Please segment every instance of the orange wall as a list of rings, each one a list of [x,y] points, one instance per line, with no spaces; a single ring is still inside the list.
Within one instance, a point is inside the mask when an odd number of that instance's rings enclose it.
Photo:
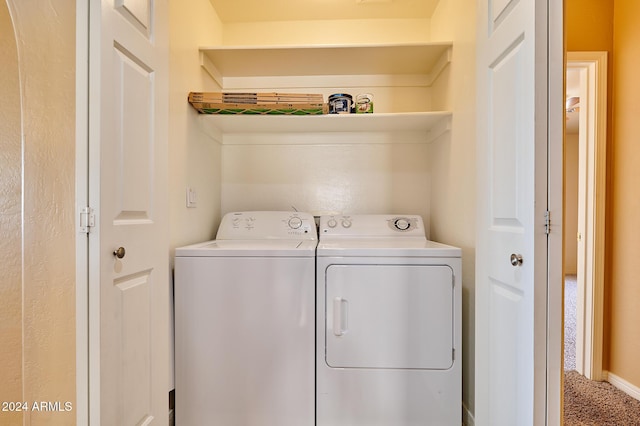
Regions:
[[[636,261],[640,256],[640,142],[640,104],[637,97],[640,92],[640,80],[637,75],[640,68],[640,2],[636,0],[616,0],[614,4],[613,85],[613,145],[609,152],[611,161],[609,171],[611,182],[609,195],[610,215],[608,220],[611,246],[609,264],[610,275],[608,280],[610,307],[610,340],[609,371],[640,388],[640,366],[637,361],[640,357],[640,280]]]
[[[613,45],[612,33],[613,13],[613,2],[610,0],[565,0],[565,10],[566,18],[565,23],[567,51],[607,51],[611,53]]]
[[[612,103],[613,93],[611,89],[613,81],[613,30],[614,2],[610,0],[565,0],[565,17],[566,51],[608,51],[608,105],[607,122],[612,123]],[[609,222],[611,207],[607,198],[606,217],[606,227],[605,272],[604,333],[603,368],[607,371],[609,363],[610,295],[610,277],[608,273],[611,263],[611,227]],[[607,168],[610,169],[612,127],[609,123],[607,127]],[[609,193],[610,183],[608,175],[607,192]]]

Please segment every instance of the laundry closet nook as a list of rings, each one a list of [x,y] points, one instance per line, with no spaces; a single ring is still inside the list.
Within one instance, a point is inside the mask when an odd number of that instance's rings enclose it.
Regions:
[[[356,0],[270,1],[189,0],[170,3],[169,23],[170,39],[169,155],[171,249],[213,238],[222,216],[231,211],[270,210],[296,210],[316,214],[420,214],[430,239],[462,248],[463,283],[463,394],[460,408],[463,416],[473,413],[474,389],[473,350],[474,336],[475,176],[475,0]],[[332,93],[373,94],[373,113],[293,116],[199,114],[186,100],[190,92],[322,93],[325,103]],[[196,194],[190,203],[185,203],[186,193]]]

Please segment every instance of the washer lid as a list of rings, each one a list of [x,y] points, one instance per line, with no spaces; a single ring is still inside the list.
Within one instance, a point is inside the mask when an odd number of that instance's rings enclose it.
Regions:
[[[177,248],[175,254],[176,257],[314,257],[317,241],[303,240],[274,240],[262,239],[264,240],[214,240],[188,246]]]
[[[461,257],[461,249],[421,238],[415,238],[411,237],[405,238],[392,237],[392,238],[325,238],[320,240],[317,249],[317,256],[349,256],[382,257],[396,256],[411,257]]]

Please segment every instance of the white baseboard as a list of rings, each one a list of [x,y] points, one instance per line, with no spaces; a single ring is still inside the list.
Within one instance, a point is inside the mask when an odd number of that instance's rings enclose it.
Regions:
[[[464,403],[462,405],[462,422],[463,426],[475,426],[475,422],[473,414],[471,413]]]
[[[618,376],[612,373],[607,371],[603,371],[604,380],[610,383],[617,388],[637,400],[640,400],[640,387],[634,385],[630,383]]]

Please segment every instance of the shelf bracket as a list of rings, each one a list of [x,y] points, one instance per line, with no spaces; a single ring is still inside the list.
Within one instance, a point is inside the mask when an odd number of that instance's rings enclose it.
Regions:
[[[222,90],[224,87],[223,82],[224,80],[222,74],[208,57],[204,51],[200,51],[200,59],[201,67],[207,71],[207,72],[214,80],[220,87]]]
[[[428,139],[427,143],[432,143],[440,137],[451,130],[452,126],[452,120],[450,116],[446,116],[448,117],[444,117],[432,126],[428,133]]]
[[[430,87],[435,81],[439,76],[444,69],[451,63],[452,53],[452,48],[450,47],[444,51],[437,61],[433,66],[430,72],[427,77],[427,85]]]

